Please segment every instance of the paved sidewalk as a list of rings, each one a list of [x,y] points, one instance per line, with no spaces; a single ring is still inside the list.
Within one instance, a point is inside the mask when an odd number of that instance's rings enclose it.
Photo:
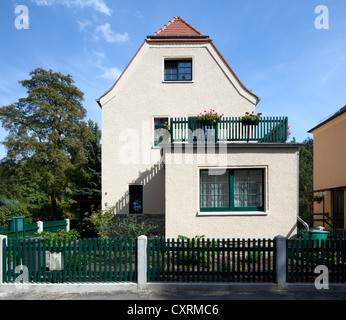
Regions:
[[[32,294],[28,292],[10,293],[0,293],[0,300],[134,300],[138,301],[159,300],[215,300],[346,300],[346,292],[337,292],[328,290],[300,291],[272,290],[249,290],[247,291],[221,292],[186,292],[176,293],[161,291],[144,291],[136,293],[132,292],[108,292],[78,293],[48,293],[44,292]]]

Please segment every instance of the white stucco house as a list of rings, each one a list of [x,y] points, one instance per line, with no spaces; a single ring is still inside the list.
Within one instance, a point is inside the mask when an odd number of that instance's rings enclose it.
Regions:
[[[247,113],[254,113],[260,99],[242,83],[208,36],[203,34],[180,17],[175,17],[155,33],[147,37],[122,74],[111,88],[97,100],[102,110],[102,201],[103,209],[114,206],[114,214],[161,216],[165,223],[165,237],[174,239],[179,235],[191,237],[202,235],[208,238],[256,238],[273,237],[278,235],[291,236],[296,232],[298,201],[298,168],[299,144],[287,142],[287,118],[263,116],[256,125],[247,125],[239,120]],[[197,117],[212,110],[213,114],[223,115],[218,122],[212,124],[200,121]]]

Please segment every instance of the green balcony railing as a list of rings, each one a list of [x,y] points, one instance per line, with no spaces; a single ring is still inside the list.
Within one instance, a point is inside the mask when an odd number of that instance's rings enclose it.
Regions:
[[[202,123],[197,118],[191,117],[188,118],[184,117],[182,118],[171,118],[170,124],[171,142],[180,142],[199,143],[208,142],[212,143],[242,141],[247,142],[251,141],[262,142],[285,142],[288,137],[288,117],[262,117],[257,124],[248,125],[241,122],[239,117],[227,117],[223,118],[214,126]]]

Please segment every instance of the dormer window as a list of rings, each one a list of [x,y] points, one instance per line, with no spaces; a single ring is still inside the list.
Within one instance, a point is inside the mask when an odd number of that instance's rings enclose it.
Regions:
[[[167,81],[192,81],[192,60],[190,59],[188,60],[165,60],[164,65],[165,71],[164,76],[164,80]]]

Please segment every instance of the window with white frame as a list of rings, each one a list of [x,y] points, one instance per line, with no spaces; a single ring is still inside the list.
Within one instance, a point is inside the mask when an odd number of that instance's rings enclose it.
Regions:
[[[264,169],[230,169],[226,170],[200,170],[200,212],[235,211],[264,211]]]

